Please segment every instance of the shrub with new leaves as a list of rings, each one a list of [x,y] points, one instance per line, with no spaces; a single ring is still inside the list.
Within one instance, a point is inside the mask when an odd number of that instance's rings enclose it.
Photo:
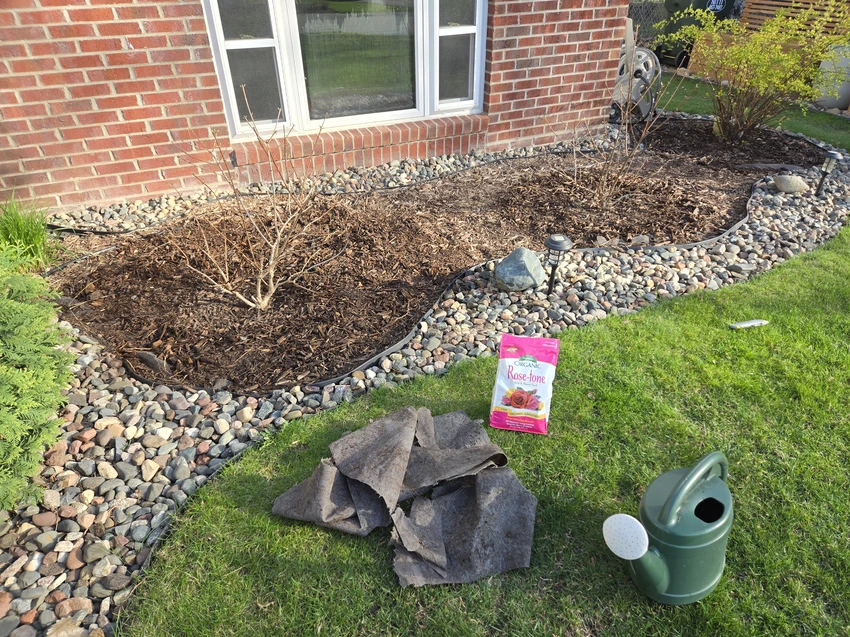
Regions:
[[[0,203],[0,249],[8,255],[13,255],[20,270],[33,270],[46,265],[54,260],[61,248],[56,240],[49,237],[46,221],[46,210],[38,205],[21,201],[13,197]]]
[[[36,473],[45,449],[54,443],[59,433],[56,411],[62,400],[60,391],[70,380],[69,355],[57,347],[65,338],[64,332],[55,321],[55,311],[48,299],[49,289],[44,279],[20,272],[20,263],[0,250],[0,509],[11,508],[24,497],[38,495],[29,478]]]
[[[675,44],[693,47],[692,66],[698,67],[700,75],[712,81],[714,89],[713,97],[716,133],[730,144],[740,142],[748,133],[793,105],[802,106],[826,93],[835,94],[838,83],[843,79],[843,71],[836,65],[820,65],[838,59],[837,47],[850,43],[850,6],[846,1],[823,0],[805,8],[795,5],[788,9],[779,10],[756,31],[750,32],[736,20],[719,20],[711,11],[688,8],[656,26],[681,25],[676,32],[657,38],[660,46]]]

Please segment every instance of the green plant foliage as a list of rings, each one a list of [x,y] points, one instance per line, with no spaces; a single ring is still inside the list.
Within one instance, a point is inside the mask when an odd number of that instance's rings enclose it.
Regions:
[[[716,118],[715,132],[730,144],[740,142],[756,127],[779,115],[791,105],[803,106],[825,93],[834,94],[839,81],[843,79],[843,71],[833,64],[821,66],[821,62],[835,62],[839,56],[836,48],[850,43],[850,5],[836,0],[825,0],[804,10],[798,6],[780,10],[757,31],[749,32],[736,20],[719,20],[712,12],[690,7],[656,26],[678,27],[675,32],[658,38],[656,44],[693,46],[692,64],[699,74],[713,81],[713,107]]]
[[[60,390],[70,381],[69,354],[58,348],[65,338],[65,333],[55,321],[55,311],[48,299],[50,292],[44,279],[19,272],[20,261],[10,257],[7,249],[0,252],[0,508],[9,509],[23,498],[37,496],[37,490],[28,480],[37,470],[45,449],[54,443],[59,433],[56,411],[62,400]]]
[[[52,262],[59,249],[58,243],[49,236],[45,222],[46,210],[35,205],[24,203],[13,197],[7,201],[0,203],[0,247],[7,255],[11,251],[15,253],[15,258],[21,268],[31,270]]]

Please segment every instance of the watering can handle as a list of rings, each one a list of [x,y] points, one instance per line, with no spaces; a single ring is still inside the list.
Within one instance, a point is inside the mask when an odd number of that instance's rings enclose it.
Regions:
[[[660,525],[670,526],[675,522],[677,512],[688,493],[700,483],[705,477],[707,472],[717,466],[720,470],[720,480],[726,481],[728,474],[728,462],[725,456],[720,452],[715,451],[706,455],[680,480],[665,503],[659,517]]]

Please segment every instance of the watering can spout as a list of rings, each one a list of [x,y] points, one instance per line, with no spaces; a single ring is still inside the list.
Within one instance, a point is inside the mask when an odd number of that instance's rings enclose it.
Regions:
[[[665,560],[654,547],[650,547],[640,558],[630,561],[630,567],[634,575],[635,579],[639,581],[642,588],[648,591],[654,591],[656,595],[661,595],[667,592],[670,582],[670,574],[669,569]]]
[[[616,514],[609,517],[603,525],[603,534],[610,549],[619,557],[628,561],[630,570],[634,579],[639,582],[639,586],[653,597],[664,594],[670,586],[670,572],[666,561],[656,548],[649,545],[649,537],[643,524],[634,517],[624,514]]]

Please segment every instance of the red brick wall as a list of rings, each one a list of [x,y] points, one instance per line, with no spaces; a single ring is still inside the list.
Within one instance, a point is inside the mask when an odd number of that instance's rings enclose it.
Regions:
[[[487,132],[488,146],[494,149],[525,144],[545,144],[593,131],[606,121],[610,109],[611,91],[616,74],[629,4],[627,0],[489,0],[487,63],[485,75],[485,109],[490,119]]]
[[[229,144],[225,116],[200,0],[0,0],[0,198],[37,199],[54,209],[199,191],[197,159],[212,145],[212,131],[217,131],[227,155],[232,149],[246,179],[259,179],[257,144]],[[550,141],[604,121],[628,4],[620,0],[545,0],[539,1],[491,0],[489,8],[485,114],[365,128],[290,139],[294,152],[311,158],[300,163],[321,172],[409,157],[424,157],[482,147],[497,148]]]
[[[148,3],[113,0],[1,0],[0,5],[0,198],[14,189],[19,198],[38,198],[51,206],[99,203],[174,191],[181,188],[198,189],[198,182],[190,177],[197,171],[183,160],[181,147],[195,135],[208,139],[210,126],[226,130],[224,114],[200,1],[160,0]]]
[[[485,146],[488,117],[478,114],[437,118],[379,126],[359,127],[354,129],[310,135],[290,136],[277,141],[285,143],[285,166],[298,174],[312,174],[332,172],[354,166],[372,166],[406,158],[425,158],[443,154],[462,153]],[[241,177],[247,183],[270,180],[266,153],[258,142],[243,142],[230,145],[234,150]],[[281,159],[281,149],[279,145],[269,150],[275,160]],[[208,149],[194,155],[197,160],[210,157]]]

